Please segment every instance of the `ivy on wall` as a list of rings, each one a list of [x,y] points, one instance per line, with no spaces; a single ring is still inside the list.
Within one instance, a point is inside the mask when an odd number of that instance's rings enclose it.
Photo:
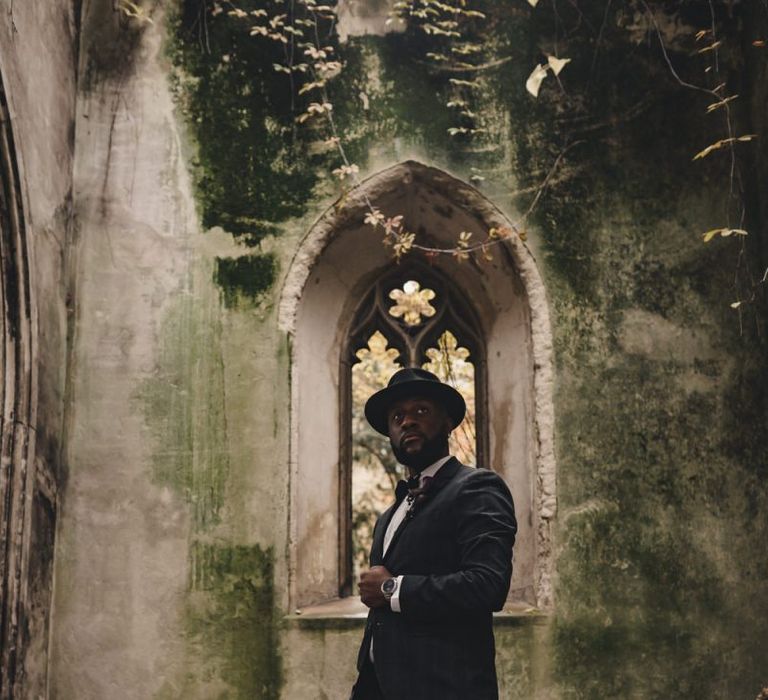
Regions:
[[[529,216],[541,220],[579,194],[578,173],[590,170],[616,133],[646,118],[653,124],[650,140],[642,148],[668,157],[656,174],[660,183],[695,177],[722,178],[722,208],[707,231],[698,231],[706,244],[720,237],[734,240],[736,251],[728,255],[735,272],[732,308],[759,300],[766,277],[750,248],[742,171],[753,155],[743,151],[756,136],[743,119],[738,88],[740,63],[760,59],[766,40],[756,35],[746,49],[740,30],[746,12],[725,0],[610,3],[522,1],[502,4],[485,0],[401,0],[392,4],[391,33],[383,38],[380,55],[396,45],[400,73],[412,66],[442,105],[443,151],[469,165],[478,187],[499,167],[499,143],[509,137],[516,143],[515,166],[522,182],[522,217],[511,232],[457,231],[455,247],[439,251],[422,244],[398,212],[370,212],[367,218],[396,257],[415,251],[425,255],[447,254],[480,260],[493,258],[492,249],[510,235],[524,236]],[[269,0],[185,0],[176,22],[174,57],[179,67],[180,106],[198,136],[198,188],[204,226],[219,225],[250,245],[279,232],[280,222],[301,215],[313,194],[354,187],[367,157],[365,134],[373,135],[372,112],[387,109],[381,101],[372,106],[360,51],[366,40],[338,43],[335,2]],[[527,125],[521,132],[504,133],[504,113],[510,123]],[[678,108],[684,91],[692,92],[682,113]],[[638,172],[645,187],[654,188],[652,178]],[[703,174],[690,161],[709,161]],[[584,244],[589,255],[589,242],[561,241],[567,247]],[[401,93],[397,110],[404,110],[408,97]]]

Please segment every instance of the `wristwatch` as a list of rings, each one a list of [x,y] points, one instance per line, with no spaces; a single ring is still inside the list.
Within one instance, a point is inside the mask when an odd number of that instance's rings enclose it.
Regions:
[[[389,578],[384,580],[380,588],[382,593],[387,601],[389,601],[394,593],[397,591],[398,585],[398,578]]]

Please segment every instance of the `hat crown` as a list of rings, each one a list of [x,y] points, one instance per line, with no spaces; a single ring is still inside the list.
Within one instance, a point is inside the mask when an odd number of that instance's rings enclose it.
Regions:
[[[428,381],[429,382],[442,383],[436,375],[426,370],[416,367],[409,367],[398,370],[390,379],[387,386],[391,387],[408,382]]]

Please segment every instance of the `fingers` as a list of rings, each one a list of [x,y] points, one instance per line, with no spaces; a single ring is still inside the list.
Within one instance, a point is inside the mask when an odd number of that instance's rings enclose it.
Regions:
[[[361,600],[367,607],[381,607],[387,603],[386,599],[381,591],[381,583],[392,575],[388,571],[384,566],[375,566],[368,570],[361,572],[358,583]]]

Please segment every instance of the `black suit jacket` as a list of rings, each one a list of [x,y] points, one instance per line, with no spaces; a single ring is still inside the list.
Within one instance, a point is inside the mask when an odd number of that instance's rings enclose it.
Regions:
[[[491,470],[468,468],[453,458],[442,466],[430,484],[428,495],[418,506],[412,518],[406,518],[397,530],[385,557],[383,553],[384,534],[399,501],[389,508],[376,522],[370,559],[371,566],[383,565],[395,576],[404,575],[399,599],[401,612],[397,613],[388,608],[371,609],[358,658],[358,671],[363,667],[373,638],[376,673],[386,700],[494,700],[498,697],[491,612],[502,609],[509,588],[512,569],[512,551],[516,530],[512,498],[504,481]]]

